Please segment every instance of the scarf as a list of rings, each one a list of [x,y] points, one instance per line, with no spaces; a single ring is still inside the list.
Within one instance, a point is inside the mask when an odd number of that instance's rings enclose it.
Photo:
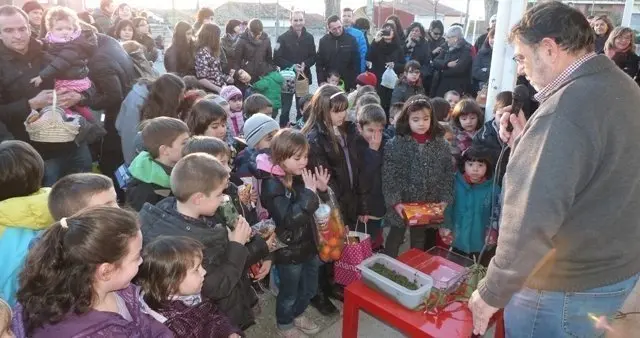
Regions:
[[[431,136],[430,131],[429,131],[424,134],[419,134],[412,132],[411,135],[415,141],[419,144],[423,144],[427,142],[427,141],[431,139]]]
[[[463,176],[464,179],[466,183],[467,183],[470,185],[475,185],[484,183],[487,179],[488,178],[484,177],[480,180],[476,182],[473,182],[471,177],[466,173],[464,173]]]

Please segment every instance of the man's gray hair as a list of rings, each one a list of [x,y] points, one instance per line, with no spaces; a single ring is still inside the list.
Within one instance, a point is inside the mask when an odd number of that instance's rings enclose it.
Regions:
[[[458,26],[452,26],[448,28],[445,35],[446,37],[450,37],[463,38],[463,32],[462,27]]]

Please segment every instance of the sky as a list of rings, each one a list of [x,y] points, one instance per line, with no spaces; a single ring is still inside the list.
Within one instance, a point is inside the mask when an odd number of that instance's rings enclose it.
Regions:
[[[295,0],[280,0],[279,3],[286,8],[290,8],[294,6],[299,7],[308,12],[322,14],[324,13],[324,0],[305,1]],[[171,8],[172,4],[172,0],[123,0],[136,7],[153,8]],[[441,0],[440,3],[454,8],[464,12],[466,8],[466,0]],[[483,0],[471,0],[470,11],[474,17],[483,15]],[[348,7],[357,8],[366,5],[366,0],[341,0],[342,7]],[[194,8],[197,0],[175,0],[176,8]],[[225,0],[200,0],[201,6],[209,6],[214,8],[227,1]],[[86,5],[91,8],[97,8],[100,0],[85,0]],[[277,0],[262,0],[261,3],[275,3]],[[240,0],[243,2],[258,2],[258,0]],[[387,0],[386,2],[391,2],[391,0]]]

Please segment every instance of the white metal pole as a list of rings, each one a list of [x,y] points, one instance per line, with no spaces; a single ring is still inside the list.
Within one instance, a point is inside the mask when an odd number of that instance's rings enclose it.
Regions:
[[[622,22],[622,26],[629,27],[630,27],[631,19],[634,8],[634,0],[626,0],[623,15]]]
[[[496,30],[493,48],[487,96],[487,101],[485,107],[485,120],[493,118],[493,107],[495,103],[495,97],[499,92],[513,89],[515,83],[517,70],[515,62],[512,60],[514,52],[512,47],[507,40],[509,31],[521,18],[526,8],[527,0],[499,0],[497,17],[495,29]]]

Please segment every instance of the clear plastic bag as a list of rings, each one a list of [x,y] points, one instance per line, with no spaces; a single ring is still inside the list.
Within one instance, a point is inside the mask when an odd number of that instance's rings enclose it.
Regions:
[[[390,89],[394,89],[398,80],[398,77],[393,68],[387,68],[383,74],[381,78],[381,82],[380,85],[382,86]]]
[[[341,257],[349,231],[342,220],[340,212],[335,196],[330,188],[327,195],[329,197],[324,200],[320,198],[321,202],[318,208],[314,214],[316,229],[314,236],[321,260],[326,262],[337,261]]]
[[[268,240],[271,236],[275,236],[274,240],[273,245],[270,245],[269,250],[271,253],[282,248],[287,247],[287,245],[281,241],[279,239],[275,234],[275,230],[276,226],[273,220],[267,219],[257,223],[251,227],[252,229],[252,237],[258,235],[264,239],[264,240]]]

